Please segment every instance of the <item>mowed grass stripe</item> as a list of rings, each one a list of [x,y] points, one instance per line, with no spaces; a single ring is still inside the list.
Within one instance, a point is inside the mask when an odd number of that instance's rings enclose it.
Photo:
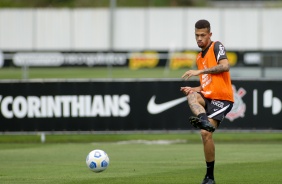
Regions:
[[[61,132],[61,134],[56,134],[45,132],[46,139],[46,143],[71,143],[94,142],[114,142],[121,141],[144,140],[178,140],[183,141],[189,143],[197,142],[201,142],[199,131],[184,131],[177,133],[178,132],[164,133],[139,133],[134,131],[127,133],[105,133],[101,132],[93,133],[76,133],[70,134]],[[213,135],[216,142],[236,142],[234,143],[243,142],[241,143],[250,142],[282,142],[282,134],[279,132],[273,133],[269,132],[265,133],[261,132],[217,132]],[[0,137],[0,143],[40,143],[41,139],[41,133],[39,132],[36,134],[2,134]]]
[[[93,78],[111,78],[115,79],[120,78],[162,78],[174,78],[181,79],[182,74],[188,69],[170,70],[166,70],[162,67],[152,68],[146,68],[135,70],[130,69],[127,67],[114,67],[110,68],[104,67],[55,67],[53,68],[29,68],[26,73],[28,79],[70,79]],[[24,70],[20,68],[11,67],[9,68],[0,68],[0,79],[22,79],[24,75]]]
[[[88,183],[123,184],[159,183],[166,184],[199,183],[205,172],[205,166],[201,143],[191,143],[160,145],[104,143],[54,143],[50,144],[19,144],[10,144],[10,148],[4,146],[7,144],[0,144],[0,179],[1,183],[31,183],[77,183],[84,184]],[[216,157],[216,168],[215,175],[218,183],[226,184],[233,183],[269,183],[273,184],[278,183],[282,180],[281,172],[282,162],[282,158],[281,154],[282,150],[281,143],[231,143],[221,143],[216,145],[217,154]],[[85,162],[85,157],[91,150],[97,148],[102,149],[106,151],[110,158],[110,165],[108,169],[101,173],[94,173],[87,169]]]

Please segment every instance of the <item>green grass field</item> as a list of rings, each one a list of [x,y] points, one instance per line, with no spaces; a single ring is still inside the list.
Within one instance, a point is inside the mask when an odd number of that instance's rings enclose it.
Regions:
[[[149,134],[118,134],[50,135],[46,135],[46,143],[40,143],[40,136],[36,135],[0,135],[0,183],[7,184],[15,184],[24,183],[28,184],[39,183],[48,183],[64,184],[73,183],[86,184],[90,183],[109,184],[183,184],[195,184],[200,183],[205,172],[205,166],[200,138],[197,132],[189,133]],[[281,133],[222,133],[218,132],[213,135],[216,143],[216,166],[215,175],[217,184],[255,184],[253,183],[276,184],[281,183],[282,179],[281,170],[282,172],[282,137]],[[92,172],[86,167],[85,159],[89,151],[97,148],[105,150],[108,154],[110,158],[110,165],[107,170],[101,173],[96,173]],[[153,140],[173,140],[179,142],[172,144],[148,144]],[[150,142],[140,143],[131,140],[146,140]]]
[[[101,67],[92,68],[86,67],[59,67],[55,68],[29,68],[27,74],[26,74],[28,79],[70,79],[74,78],[75,79],[80,78],[78,79],[85,78],[114,78],[112,79],[121,78],[175,78],[180,79],[183,74],[187,69],[171,70],[165,70],[163,67],[151,69],[146,69],[132,70],[127,67],[117,67],[113,68]],[[25,74],[21,68],[9,67],[11,68],[4,68],[0,69],[0,79],[23,79]]]

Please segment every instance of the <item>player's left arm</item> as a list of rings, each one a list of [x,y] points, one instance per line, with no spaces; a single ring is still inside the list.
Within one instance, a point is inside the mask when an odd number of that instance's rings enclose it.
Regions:
[[[216,74],[229,71],[230,67],[228,59],[221,59],[216,66],[209,68],[208,68],[201,70],[189,70],[184,73],[182,77],[183,78],[187,80],[188,79],[192,76],[196,76],[202,74]]]
[[[201,73],[202,74],[215,74],[229,71],[230,67],[229,62],[227,59],[223,59],[221,60],[220,60],[216,66],[202,70]]]

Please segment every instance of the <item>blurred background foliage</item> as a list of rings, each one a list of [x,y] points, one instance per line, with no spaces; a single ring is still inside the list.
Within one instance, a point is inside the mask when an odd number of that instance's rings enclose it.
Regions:
[[[110,5],[111,0],[1,0],[0,3],[0,7],[3,8],[49,8],[54,7],[58,8],[62,7],[73,8],[78,8],[80,7],[85,8],[90,7],[88,8],[101,7],[99,8],[105,7],[109,7]],[[115,0],[116,2],[116,6],[119,7],[172,7],[205,6],[207,5],[207,0]]]

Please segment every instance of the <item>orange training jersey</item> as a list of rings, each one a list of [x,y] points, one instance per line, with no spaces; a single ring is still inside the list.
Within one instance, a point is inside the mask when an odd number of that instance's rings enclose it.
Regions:
[[[232,86],[229,72],[230,71],[217,74],[203,74],[199,75],[201,85],[202,89],[201,93],[207,98],[212,99],[221,100],[225,100],[229,101],[234,102]],[[213,67],[217,65],[217,60],[214,51],[214,46],[216,42],[213,42],[210,47],[209,47],[207,52],[203,58],[202,57],[202,52],[199,53],[197,57],[197,65],[199,70],[200,70]]]

